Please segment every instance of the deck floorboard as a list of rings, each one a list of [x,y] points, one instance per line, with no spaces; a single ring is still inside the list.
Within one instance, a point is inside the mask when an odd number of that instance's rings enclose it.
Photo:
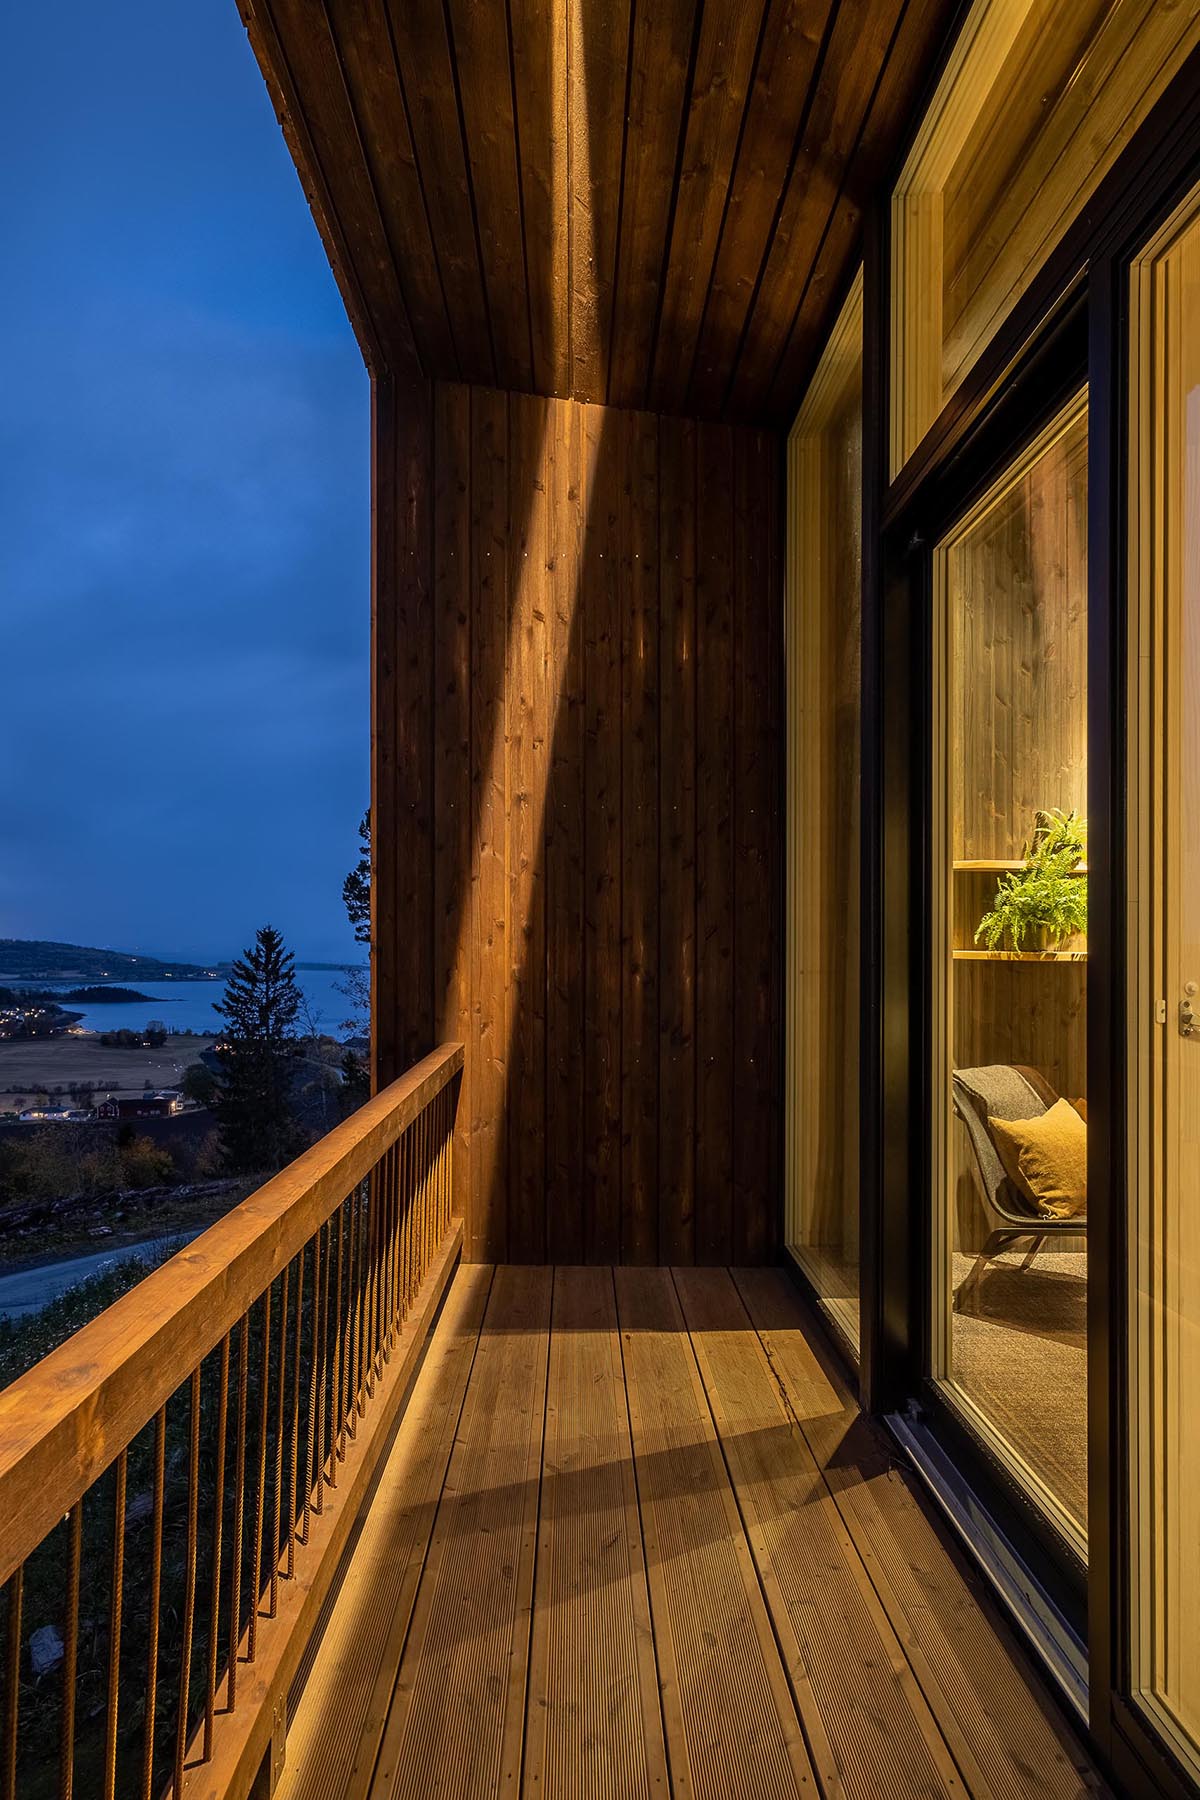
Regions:
[[[875,1427],[862,1419],[814,1339],[787,1276],[772,1270],[463,1267],[457,1276],[360,1532],[289,1730],[282,1800],[521,1796],[523,1800],[874,1800],[1075,1800],[1108,1792],[1079,1741]]]

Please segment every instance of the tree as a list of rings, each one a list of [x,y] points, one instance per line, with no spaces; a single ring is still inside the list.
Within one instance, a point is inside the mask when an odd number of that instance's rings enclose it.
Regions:
[[[184,1098],[201,1107],[211,1107],[216,1101],[219,1091],[219,1084],[213,1072],[202,1062],[194,1062],[184,1070],[180,1083],[180,1090]]]
[[[216,1109],[226,1163],[235,1174],[281,1168],[298,1149],[301,1139],[290,1110],[291,1063],[297,1049],[295,1025],[302,998],[295,976],[294,961],[277,930],[267,925],[257,931],[255,944],[233,964],[222,1001],[213,1006],[226,1024],[218,1047],[222,1078]]]
[[[147,1046],[158,1048],[164,1044],[168,1035],[167,1025],[162,1020],[149,1020],[145,1028],[144,1037]]]
[[[371,817],[368,809],[359,825],[360,853],[358,861],[343,883],[342,894],[347,916],[353,929],[355,941],[369,946],[371,942],[371,901],[372,889],[371,858]],[[338,983],[338,989],[351,1004],[351,1016],[342,1022],[343,1029],[359,1035],[370,1031],[370,977],[368,969],[361,966],[347,969],[344,981]]]
[[[347,915],[353,929],[356,942],[369,945],[371,940],[371,819],[369,809],[363,816],[359,826],[360,854],[357,863],[344,880],[342,892]]]

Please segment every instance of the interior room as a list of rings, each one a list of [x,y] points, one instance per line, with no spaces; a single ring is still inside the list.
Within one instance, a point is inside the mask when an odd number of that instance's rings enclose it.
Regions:
[[[940,669],[935,788],[943,812],[933,890],[944,898],[935,926],[942,977],[935,1091],[944,1095],[944,1180],[934,1290],[941,1379],[987,1440],[1017,1467],[1022,1482],[1080,1548],[1086,1534],[1086,1177],[1087,411],[1081,394],[1016,459],[934,554]]]

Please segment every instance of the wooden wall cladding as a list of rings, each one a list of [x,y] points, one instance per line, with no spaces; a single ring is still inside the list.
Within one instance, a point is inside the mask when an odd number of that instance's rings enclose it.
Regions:
[[[864,207],[886,174],[958,3],[954,0],[519,0],[242,0],[242,13],[371,367],[710,418],[790,423],[848,282]]]
[[[997,893],[998,870],[969,866],[1019,860],[1041,808],[1087,810],[1087,415],[1082,399],[1075,401],[1008,481],[981,502],[977,515],[946,551],[950,687],[944,772],[952,869],[946,921],[953,953],[951,1054],[956,1067],[1012,1062],[1039,1068],[1058,1093],[1072,1099],[1087,1097],[1086,960],[1018,962],[1006,956],[976,958],[975,928]],[[952,1131],[958,1248],[978,1249],[985,1231],[966,1129],[957,1123]]]
[[[781,704],[779,577],[782,441],[773,433],[445,383],[398,390],[381,381],[376,400],[376,741],[377,1033],[381,1080],[442,1038],[467,1045],[461,1116],[467,1258],[483,1260],[753,1263],[774,1253],[779,1212]]]

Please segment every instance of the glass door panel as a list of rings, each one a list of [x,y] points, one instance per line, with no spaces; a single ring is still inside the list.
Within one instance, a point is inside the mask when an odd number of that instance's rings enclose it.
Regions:
[[[934,1170],[933,1373],[947,1397],[1083,1555],[1087,1550],[1086,1165],[1087,422],[1082,394],[1022,454],[935,550],[933,933]]]
[[[1131,1021],[1129,1166],[1132,1665],[1134,1691],[1184,1761],[1200,1774],[1200,1263],[1200,1025],[1200,852],[1200,198],[1197,191],[1133,266],[1131,291],[1130,716],[1129,1016]]]

